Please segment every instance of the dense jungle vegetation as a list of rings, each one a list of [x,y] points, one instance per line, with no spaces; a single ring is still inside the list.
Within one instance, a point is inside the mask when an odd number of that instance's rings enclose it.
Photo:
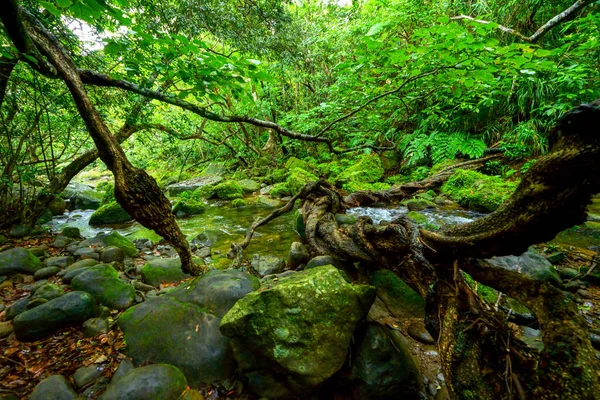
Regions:
[[[600,209],[594,196],[600,191],[600,2],[589,0],[449,0],[178,0],[6,0],[0,11],[0,231],[0,340],[4,340],[0,393],[26,398],[43,377],[32,398],[56,391],[95,399],[109,386],[102,398],[199,398],[407,398],[500,399],[553,398],[590,399],[600,397],[598,311],[599,289]],[[40,350],[75,343],[49,336],[92,319],[108,321],[101,341],[76,336],[83,350],[76,361],[46,350],[34,363],[23,343],[36,342]],[[247,229],[221,249],[209,229],[192,239],[187,226],[207,224],[202,215],[248,209]],[[262,237],[265,248],[286,245],[286,256],[274,263],[245,251],[265,225],[289,212],[295,239]],[[112,233],[86,238],[69,226],[57,236],[50,223],[67,209],[97,209],[89,218],[89,226],[106,227]],[[430,355],[420,359],[398,334],[418,322]],[[132,361],[128,384],[107,383],[124,357],[123,331]],[[101,363],[105,382],[48,377],[68,374]],[[135,236],[135,243],[117,233],[118,225],[134,220],[154,237]],[[205,335],[200,347],[187,348],[175,337],[193,325]],[[359,211],[370,206],[407,211],[375,222]],[[147,355],[162,322],[167,336],[164,353]],[[82,314],[66,320],[47,310],[58,301]],[[167,369],[148,372],[158,388],[143,388],[141,371],[154,365]],[[35,274],[53,296],[35,295],[41,286],[21,277]],[[524,340],[526,328],[540,331],[539,348]],[[574,232],[587,234],[584,244],[556,240]],[[220,354],[198,367],[190,366],[211,350]],[[401,316],[394,307],[419,311]],[[233,290],[222,273],[240,284]],[[297,313],[305,314],[308,322],[296,323]],[[453,216],[453,224],[431,215]],[[151,332],[140,339],[132,331]]]

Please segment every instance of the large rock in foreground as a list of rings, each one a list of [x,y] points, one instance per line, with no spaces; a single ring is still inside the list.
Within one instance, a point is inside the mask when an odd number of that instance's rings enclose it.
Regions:
[[[148,400],[152,399],[169,400],[177,400],[187,386],[187,382],[183,373],[174,366],[165,364],[155,364],[135,369],[127,373],[109,386],[107,390],[100,398],[100,400]]]
[[[345,360],[353,333],[358,323],[367,313],[375,297],[375,287],[349,284],[335,267],[329,265],[311,269],[279,280],[279,284],[265,290],[252,292],[236,303],[223,319],[220,330],[231,338],[238,367],[246,376],[252,389],[261,396],[269,398],[286,398],[305,394],[330,377],[341,368]]]
[[[32,400],[74,400],[80,397],[78,395],[75,391],[72,386],[66,378],[60,375],[52,375],[47,378],[43,379],[35,388],[29,399]]]
[[[0,253],[0,276],[5,275],[10,275],[20,273],[32,275],[41,268],[41,261],[29,251],[23,248],[17,247]]]
[[[178,258],[157,258],[148,261],[141,269],[141,273],[143,282],[153,286],[158,287],[162,284],[177,283],[189,277],[189,275],[184,273],[181,268],[181,260]]]
[[[32,341],[39,340],[54,333],[60,329],[67,327],[81,324],[88,319],[95,317],[97,312],[97,307],[94,299],[90,294],[78,291],[74,291],[49,301],[34,308],[18,315],[14,320],[14,328],[17,339],[24,341]]]
[[[129,309],[119,318],[118,324],[123,331],[128,345],[127,352],[137,366],[152,363],[167,363],[177,366],[186,376],[190,385],[196,388],[202,384],[222,381],[230,377],[235,367],[228,338],[222,335],[219,329],[221,318],[237,301],[251,291],[259,287],[259,281],[251,275],[235,270],[212,271],[190,282],[186,282],[168,294],[148,300]]]
[[[111,308],[120,310],[125,309],[131,306],[135,300],[135,290],[133,286],[118,279],[118,272],[112,267],[108,265],[98,265],[89,268],[73,278],[71,285],[74,290],[80,290],[89,293],[95,298],[97,302]]]

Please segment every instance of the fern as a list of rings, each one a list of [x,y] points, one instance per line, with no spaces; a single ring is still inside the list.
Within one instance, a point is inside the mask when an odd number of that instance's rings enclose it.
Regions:
[[[414,166],[420,164],[423,160],[431,161],[434,165],[449,159],[453,159],[459,154],[472,158],[482,157],[487,145],[481,140],[462,133],[453,133],[439,132],[435,131],[428,135],[421,133],[415,133],[404,136],[400,142],[399,147],[403,154],[408,166]]]

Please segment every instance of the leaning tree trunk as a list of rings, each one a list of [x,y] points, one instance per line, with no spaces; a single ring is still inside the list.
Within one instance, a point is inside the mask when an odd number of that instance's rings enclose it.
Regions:
[[[116,138],[112,135],[90,100],[75,66],[65,50],[54,36],[44,28],[38,20],[27,20],[29,31],[25,29],[21,19],[23,10],[19,10],[14,0],[10,0],[6,6],[8,11],[2,11],[2,19],[10,38],[21,52],[32,50],[21,45],[33,41],[38,50],[44,54],[66,84],[95,144],[100,158],[113,173],[115,180],[115,196],[118,203],[134,218],[143,225],[153,230],[170,242],[179,254],[184,272],[198,273],[193,263],[188,242],[177,225],[168,200],[163,194],[153,178],[144,171],[135,167],[130,163]],[[7,17],[17,15],[16,21]],[[23,35],[27,36],[24,40]]]
[[[389,268],[426,299],[426,325],[438,342],[442,366],[450,394],[454,398],[500,399],[504,398],[595,399],[600,391],[597,371],[600,366],[590,342],[588,328],[575,303],[560,289],[546,282],[534,280],[520,273],[496,267],[481,258],[522,252],[530,245],[548,240],[564,229],[584,221],[586,206],[594,193],[600,192],[600,105],[599,101],[579,107],[561,118],[551,135],[551,151],[547,156],[541,157],[525,175],[512,197],[495,212],[474,222],[435,232],[419,229],[407,217],[399,218],[384,226],[375,226],[369,217],[362,217],[353,225],[338,225],[334,215],[354,205],[398,199],[410,194],[413,187],[426,188],[428,184],[407,185],[405,189],[343,197],[336,189],[323,181],[309,184],[284,207],[251,227],[245,240],[232,246],[231,256],[239,256],[257,227],[293,207],[293,202],[301,197],[306,239],[313,255],[329,254],[348,264],[359,262],[363,268]],[[469,273],[475,280],[515,298],[533,311],[542,330],[544,348],[539,354],[516,338],[505,316],[480,299],[464,280],[461,270]]]

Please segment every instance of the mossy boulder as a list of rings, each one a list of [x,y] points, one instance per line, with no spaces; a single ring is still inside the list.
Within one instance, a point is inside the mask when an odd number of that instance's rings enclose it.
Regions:
[[[234,209],[242,209],[246,207],[247,205],[246,201],[242,199],[234,199],[231,204]]]
[[[88,319],[96,316],[97,310],[96,300],[88,293],[80,291],[73,291],[19,314],[14,321],[14,327],[17,338],[22,341],[32,341],[39,340],[48,336],[63,328],[81,324]]]
[[[316,182],[320,179],[316,175],[312,174],[312,173],[300,168],[295,168],[291,170],[289,175],[286,180],[287,187],[290,195],[294,195],[300,192],[303,187],[308,183],[312,182]],[[273,194],[273,191],[270,192]]]
[[[415,198],[417,199],[412,199],[405,202],[405,204],[409,210],[410,211],[421,211],[430,208],[434,208],[437,206],[431,201],[426,199],[420,198]]]
[[[134,400],[159,399],[164,400],[177,400],[185,390],[188,383],[184,374],[176,367],[172,365],[162,364],[154,364],[135,369],[127,373],[111,384],[106,391],[100,398],[100,400],[121,400],[125,399]]]
[[[18,247],[16,247],[0,253],[0,276],[7,275],[11,275],[19,273],[31,275],[35,274],[38,270],[42,268],[42,264],[39,258],[26,249]]]
[[[173,206],[172,211],[175,215],[179,217],[183,217],[193,215],[198,215],[204,213],[206,209],[206,204],[200,201],[190,200],[180,200]]]
[[[130,257],[134,257],[138,255],[138,251],[133,242],[127,238],[115,231],[108,233],[98,233],[95,237],[87,239],[83,241],[79,244],[79,247],[105,247],[112,246],[121,248],[125,253],[126,256]]]
[[[379,270],[374,272],[371,278],[371,284],[377,288],[377,295],[386,305],[389,310],[398,318],[421,318],[425,316],[425,303],[422,297],[416,291],[409,287],[406,283],[390,270]]]
[[[216,196],[217,197],[222,200],[232,200],[238,198],[243,198],[243,191],[241,186],[237,182],[233,181],[225,181],[215,186],[214,189]]]
[[[98,265],[90,267],[73,278],[70,286],[75,290],[79,290],[89,293],[95,298],[97,302],[110,308],[121,310],[129,307],[135,302],[135,290],[133,286],[120,280],[118,276],[118,272],[112,267],[108,265]]]
[[[357,182],[372,183],[382,180],[384,173],[384,169],[380,158],[376,155],[364,155],[358,162],[342,171],[342,172],[333,179],[333,182],[338,186],[351,182]]]
[[[260,291],[251,292],[236,303],[223,319],[221,326],[222,333],[232,338],[232,345],[239,369],[246,377],[251,388],[260,396],[274,398],[303,396],[337,372],[345,362],[351,339],[358,322],[366,315],[375,297],[375,290],[372,286],[348,284],[341,273],[334,266],[322,266],[279,279],[278,284]]]
[[[270,190],[268,194],[272,197],[279,198],[291,195],[291,192],[286,182],[279,182],[281,183],[276,183]]]
[[[291,157],[286,161],[285,165],[285,169],[289,171],[293,171],[294,169],[298,168],[302,169],[306,171],[312,171],[315,169],[307,162],[299,159],[295,157]]]
[[[113,201],[98,208],[91,216],[89,221],[89,225],[94,226],[104,225],[109,224],[116,224],[130,222],[132,218],[117,202]]]
[[[66,227],[62,229],[61,234],[63,236],[73,239],[77,239],[81,238],[81,234],[79,228],[75,227]]]
[[[387,190],[391,188],[391,184],[382,182],[368,183],[360,181],[355,181],[344,184],[342,188],[348,192],[367,191],[378,191]]]
[[[190,385],[196,387],[206,383],[221,382],[230,377],[235,369],[235,365],[228,338],[222,335],[219,329],[220,320],[238,300],[259,287],[259,279],[238,270],[227,270],[223,271],[212,271],[198,278],[184,283],[166,295],[150,299],[129,309],[122,314],[118,321],[119,326],[123,331],[128,344],[127,352],[137,366],[152,363],[167,363],[177,366],[186,376]]]
[[[153,286],[158,287],[162,284],[179,282],[189,277],[189,275],[184,273],[181,268],[181,262],[179,258],[155,258],[157,259],[149,260],[141,269],[141,273],[143,282]]]
[[[420,225],[423,225],[429,222],[426,216],[416,211],[411,211],[408,213],[408,217],[414,221],[416,223]]]
[[[254,204],[260,207],[271,208],[276,208],[280,206],[282,204],[280,200],[272,199],[266,196],[262,195],[255,197]]]
[[[254,180],[248,179],[237,180],[238,185],[241,187],[244,194],[251,194],[260,190],[260,184]]]
[[[496,210],[514,191],[517,187],[518,183],[505,181],[500,177],[484,175],[475,171],[458,169],[442,187],[441,191],[451,199],[461,205],[479,211],[490,212]]]
[[[101,205],[104,196],[102,192],[97,191],[91,186],[75,182],[71,182],[63,192],[61,195],[64,199],[69,199],[71,204],[71,209],[98,209]]]

